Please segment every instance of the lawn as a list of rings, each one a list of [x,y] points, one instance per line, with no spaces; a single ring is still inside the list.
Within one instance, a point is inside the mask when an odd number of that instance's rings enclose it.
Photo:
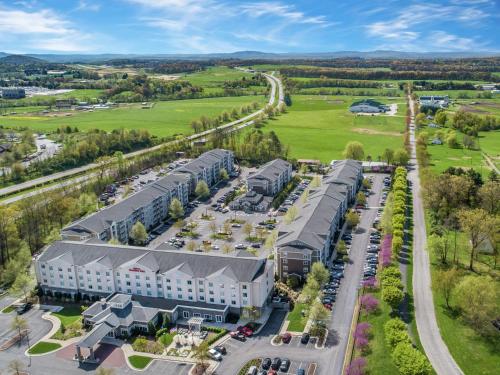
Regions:
[[[288,314],[287,318],[290,322],[287,329],[289,331],[297,332],[301,332],[304,330],[306,322],[306,318],[302,316],[302,312],[303,310],[307,310],[307,304],[297,303],[292,311]]]
[[[81,318],[81,311],[80,306],[67,306],[69,307],[65,307],[60,311],[56,313],[52,313],[52,315],[58,318],[63,326],[66,327],[73,323],[79,319]]]
[[[60,344],[56,343],[49,342],[45,342],[41,341],[36,344],[29,349],[28,352],[30,354],[43,354],[48,353],[60,348],[61,346]]]
[[[146,129],[154,135],[161,136],[166,136],[178,134],[192,134],[190,123],[204,115],[208,117],[214,117],[226,111],[256,102],[262,105],[266,102],[265,95],[260,96],[228,97],[158,102],[150,109],[141,109],[141,104],[127,104],[115,109],[99,110],[92,112],[70,112],[70,116],[39,115],[9,116],[1,117],[2,125],[7,126],[18,126],[29,127],[37,131],[52,131],[62,126],[78,127],[80,131],[98,128],[107,131],[119,128],[138,129]]]
[[[433,282],[433,295],[436,315],[441,335],[449,350],[455,360],[465,375],[489,375],[498,374],[498,363],[500,363],[500,353],[498,350],[500,343],[497,335],[496,341],[489,341],[467,325],[451,311],[446,306],[445,301],[441,293],[437,292]],[[499,278],[500,274],[499,270],[492,270],[493,261],[492,257],[480,254],[475,262],[475,270],[480,274],[490,273],[497,282],[497,286],[500,288]],[[459,233],[457,237],[458,248],[458,261],[463,274],[472,274],[467,269],[469,257],[466,247],[468,240],[463,233]],[[440,266],[439,262],[434,254],[430,251],[432,279],[436,280]],[[452,233],[450,233],[450,238],[452,245],[454,238]],[[452,247],[450,257],[453,257],[453,249]],[[428,233],[429,231],[429,222],[427,219]],[[453,307],[453,297],[451,303]]]
[[[197,72],[183,75],[182,74],[181,79],[186,80],[190,82],[194,85],[197,85],[205,87],[215,87],[220,86],[226,81],[231,81],[238,80],[244,77],[251,78],[253,74],[223,66],[217,66],[215,67],[210,67],[202,71]]]
[[[271,130],[275,131],[282,143],[290,146],[290,157],[298,158],[318,159],[328,164],[332,159],[340,159],[346,144],[351,141],[360,141],[364,146],[365,156],[370,155],[375,161],[385,148],[397,149],[403,146],[403,133],[405,129],[405,119],[406,105],[402,98],[395,100],[389,100],[385,98],[376,98],[385,103],[398,103],[398,113],[394,116],[355,116],[348,111],[348,107],[356,100],[363,99],[359,97],[343,96],[293,95],[292,100],[292,106],[288,108],[288,113],[282,115],[276,119],[269,121],[263,130],[266,131]]]
[[[3,313],[7,314],[13,312],[16,308],[17,307],[11,304],[3,309],[2,312]]]
[[[128,359],[130,363],[134,368],[139,369],[143,369],[152,361],[151,357],[142,356],[138,355],[134,355],[129,357],[128,358]]]

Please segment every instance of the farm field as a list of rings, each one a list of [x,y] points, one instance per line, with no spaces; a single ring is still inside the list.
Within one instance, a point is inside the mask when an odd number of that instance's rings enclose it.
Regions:
[[[119,128],[136,129],[147,129],[151,134],[159,136],[169,136],[179,134],[192,134],[190,123],[204,115],[208,117],[217,116],[225,110],[229,111],[233,108],[257,102],[263,106],[267,99],[263,96],[249,96],[214,98],[158,102],[150,109],[141,109],[141,104],[129,104],[115,109],[99,110],[92,112],[80,112],[70,111],[68,116],[51,117],[50,115],[24,115],[4,116],[0,117],[2,125],[10,127],[28,127],[36,131],[50,132],[62,126],[78,127],[82,131],[96,128],[108,131]]]
[[[346,144],[350,141],[359,141],[364,145],[365,155],[370,155],[375,161],[385,148],[397,149],[403,146],[403,133],[405,129],[405,122],[406,104],[403,98],[397,100],[377,99],[385,103],[398,103],[398,111],[396,116],[356,116],[348,112],[348,106],[353,102],[361,97],[342,96],[294,95],[292,99],[293,105],[288,108],[288,112],[273,120],[269,121],[263,130],[268,131],[272,130],[276,132],[282,143],[290,146],[290,156],[294,158],[303,158],[318,159],[328,164],[332,159],[342,158],[342,153]]]
[[[209,67],[205,70],[193,73],[185,74],[181,75],[180,79],[186,80],[190,82],[194,85],[197,85],[205,87],[217,87],[222,85],[224,81],[238,80],[244,77],[251,78],[253,74],[223,66],[219,66],[215,67]]]
[[[421,96],[441,96],[446,95],[453,99],[474,99],[478,98],[479,93],[482,96],[488,92],[479,90],[437,90],[433,91],[415,91],[415,93],[418,97]],[[484,99],[480,98],[480,100],[490,100],[488,99]]]
[[[50,101],[55,102],[56,99],[62,99],[73,98],[80,101],[96,99],[100,97],[104,90],[92,89],[76,89],[72,91],[55,95],[40,95],[14,100],[6,100],[0,101],[0,107],[5,106],[13,106],[11,107],[26,105],[24,104],[36,105],[43,105]]]

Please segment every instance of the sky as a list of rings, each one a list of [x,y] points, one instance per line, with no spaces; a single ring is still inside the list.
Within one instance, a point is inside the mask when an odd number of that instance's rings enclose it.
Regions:
[[[498,1],[486,0],[395,1],[391,0],[253,0],[10,0],[0,0],[0,51],[12,53],[121,53],[151,54],[162,53],[204,53],[246,51],[281,52],[320,52],[390,50],[423,52],[500,51],[500,7]]]

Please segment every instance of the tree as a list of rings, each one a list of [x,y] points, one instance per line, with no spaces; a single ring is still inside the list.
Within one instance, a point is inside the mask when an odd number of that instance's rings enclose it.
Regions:
[[[22,332],[28,328],[28,323],[25,319],[20,316],[18,316],[16,315],[13,319],[11,323],[11,327],[13,330],[17,330],[18,332],[19,337],[21,338]]]
[[[436,286],[438,290],[442,293],[445,299],[446,305],[450,309],[450,300],[454,289],[457,284],[458,276],[458,272],[456,268],[452,268],[445,271],[439,271],[438,275],[436,279]]]
[[[309,314],[309,318],[312,322],[313,326],[315,326],[320,325],[323,321],[327,320],[330,314],[328,309],[326,309],[322,303],[318,300],[314,301],[311,307]]]
[[[496,181],[487,181],[484,185],[479,188],[478,194],[481,205],[481,207],[485,210],[491,215],[496,215],[500,213],[500,182]]]
[[[394,154],[394,160],[396,164],[401,166],[405,166],[408,164],[409,160],[409,155],[407,151],[405,149],[401,148],[397,150],[396,150]]]
[[[459,222],[462,230],[468,234],[470,242],[470,254],[469,269],[473,271],[474,260],[478,249],[481,244],[493,237],[493,233],[498,231],[499,222],[498,218],[492,217],[484,209],[472,209],[470,210],[463,210],[459,211],[458,216]]]
[[[133,241],[136,245],[137,244],[141,245],[145,243],[148,237],[148,235],[145,226],[139,221],[137,221],[132,227],[130,231],[129,236]]]
[[[10,371],[14,372],[17,375],[19,375],[25,372],[25,367],[24,363],[17,359],[10,362],[8,367]]]
[[[189,251],[193,251],[197,249],[198,246],[196,242],[194,241],[189,241],[186,245],[186,249]]]
[[[307,304],[308,303],[314,300],[318,295],[320,288],[320,284],[313,278],[308,278],[306,284],[303,289],[301,295],[301,296]]]
[[[346,214],[346,219],[347,225],[351,228],[355,227],[358,225],[360,220],[359,216],[355,211],[351,210]]]
[[[209,224],[209,228],[212,233],[215,234],[217,233],[217,228],[218,230],[216,223],[213,221],[212,220]]]
[[[253,320],[257,320],[260,316],[260,312],[258,308],[254,306],[245,306],[243,309],[243,315],[248,317],[248,319]]]
[[[300,197],[301,203],[305,204],[307,202],[309,195],[309,189],[305,189],[301,195]]]
[[[26,272],[19,270],[20,271],[17,276],[11,288],[12,288],[13,292],[15,293],[19,293],[23,294],[26,303],[27,301],[28,303],[28,297],[34,286],[33,281]]]
[[[270,250],[274,248],[275,243],[277,239],[278,234],[276,230],[273,230],[268,236],[265,241],[264,246],[266,249]]]
[[[343,155],[345,159],[363,160],[364,156],[364,151],[363,146],[364,145],[359,142],[355,141],[350,141],[352,142],[348,142],[343,152]]]
[[[487,330],[491,324],[490,321],[498,315],[497,304],[499,296],[494,281],[488,276],[466,276],[460,281],[455,290],[454,298],[466,321],[479,331]]]
[[[210,358],[209,353],[209,348],[208,343],[207,341],[203,341],[199,346],[195,346],[193,350],[193,356],[196,360],[197,365],[202,368],[204,374],[207,366],[206,361]]]
[[[415,123],[417,127],[420,127],[426,123],[426,117],[425,113],[420,113],[415,116]]]
[[[195,193],[198,198],[201,199],[205,199],[209,197],[210,195],[210,190],[206,182],[202,180],[200,180],[197,184],[195,189]]]
[[[441,263],[445,264],[447,263],[448,245],[448,240],[446,236],[440,236],[436,234],[431,234],[428,239],[427,244],[428,249],[432,251],[433,253],[437,255],[441,262]]]
[[[174,198],[170,204],[169,210],[169,214],[173,219],[177,219],[183,216],[184,216],[184,209],[182,203],[176,198]]]
[[[97,207],[97,198],[95,194],[91,193],[83,193],[79,195],[78,202],[78,206],[80,210],[80,215],[82,216],[95,211]]]
[[[179,219],[175,221],[174,226],[176,228],[180,230],[182,228],[186,225],[186,222],[184,220],[180,219]]]
[[[392,164],[392,163],[394,159],[394,150],[387,148],[386,148],[382,154],[382,159],[388,164]]]
[[[447,118],[446,112],[443,110],[438,110],[434,118],[435,122],[440,125],[443,126],[446,124]]]
[[[228,173],[226,169],[222,168],[219,173],[219,178],[222,180],[228,180],[229,178],[229,177]]]
[[[311,270],[308,276],[308,279],[311,278],[315,279],[320,286],[325,284],[329,279],[329,272],[325,266],[320,262],[314,262],[312,265]]]
[[[108,242],[108,244],[115,245],[121,245],[121,242],[116,238],[115,237],[111,238]]]
[[[310,183],[310,187],[316,188],[321,186],[322,180],[321,176],[317,175],[315,175],[312,179]]]
[[[295,205],[290,207],[285,215],[284,220],[286,224],[291,224],[296,218],[298,214],[298,209]]]
[[[253,230],[253,228],[252,224],[247,222],[247,223],[244,224],[242,230],[246,237],[250,237],[251,234]]]
[[[222,250],[223,254],[227,254],[231,253],[234,249],[233,248],[230,244],[226,243],[225,242],[222,246]]]
[[[387,286],[382,289],[382,298],[386,303],[390,305],[394,312],[398,308],[402,301],[404,297],[404,293],[398,287],[392,286]]]
[[[365,205],[367,201],[365,194],[362,192],[358,192],[356,196],[356,201],[358,204]]]

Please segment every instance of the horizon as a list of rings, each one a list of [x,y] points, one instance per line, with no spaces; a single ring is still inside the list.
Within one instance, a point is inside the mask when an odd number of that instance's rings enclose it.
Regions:
[[[229,3],[222,0],[112,0],[105,2],[94,0],[47,0],[6,2],[0,0],[0,42],[3,50],[11,54],[37,54],[94,55],[98,54],[175,55],[193,55],[250,52],[297,54],[386,51],[408,53],[498,53],[500,49],[500,38],[497,31],[499,9],[497,1],[483,0],[450,0],[425,3],[375,0],[367,4],[352,4],[344,0],[332,4],[319,2],[312,5],[304,0],[284,1],[262,1],[240,0]]]

